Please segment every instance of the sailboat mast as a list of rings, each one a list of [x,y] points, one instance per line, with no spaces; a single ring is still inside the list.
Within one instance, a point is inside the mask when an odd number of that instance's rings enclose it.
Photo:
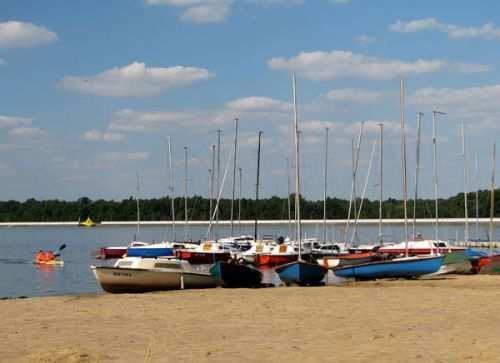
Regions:
[[[326,209],[327,189],[328,167],[328,157],[329,131],[329,127],[324,130],[326,131],[325,140],[325,156],[324,175],[324,179],[323,212],[323,242],[326,243],[327,239],[327,232],[326,213]]]
[[[289,158],[286,158],[287,164],[286,162],[287,168],[287,193],[288,221],[288,237],[292,239],[291,224],[291,203],[290,196],[291,192],[290,181],[290,167]]]
[[[416,215],[418,196],[418,186],[420,167],[420,155],[421,133],[421,121],[424,114],[421,112],[417,112],[417,129],[416,152],[416,159],[415,182],[414,200],[413,209],[413,218],[412,235],[412,239],[415,239],[416,233]]]
[[[438,182],[437,159],[437,142],[436,121],[436,117],[438,114],[445,115],[445,113],[434,110],[432,114],[433,138],[432,137],[433,147],[433,160],[434,186],[435,208],[435,234],[436,242],[438,245],[439,237],[439,223],[438,202],[438,197],[439,199],[438,190]]]
[[[217,149],[217,182],[216,186],[217,192],[218,194],[221,188],[220,181],[220,174],[221,170],[220,166],[221,160],[220,156],[221,152],[221,134],[222,130],[218,128],[217,132],[218,136]],[[219,220],[219,210],[217,207],[216,214],[216,224],[218,228]]]
[[[294,133],[295,155],[295,206],[296,234],[299,247],[298,249],[299,255],[298,257],[301,261],[301,233],[300,210],[300,185],[299,162],[299,139],[298,118],[297,101],[296,86],[296,82],[295,73],[292,74],[293,80],[293,99],[294,121]]]
[[[241,224],[241,210],[242,192],[242,168],[239,168],[239,185],[238,192],[239,190],[238,203],[238,219],[239,235],[243,234],[242,233]]]
[[[231,236],[234,236],[234,201],[235,197],[236,175],[236,171],[237,155],[237,151],[238,129],[238,118],[235,118],[235,129],[234,148],[233,169],[233,181],[232,188],[231,211],[230,213],[231,217]]]
[[[379,207],[379,241],[381,246],[383,246],[383,235],[382,226],[383,220],[382,222],[383,217],[382,213],[383,193],[383,123],[379,123],[380,131],[379,135],[380,153],[380,184]]]
[[[136,175],[137,179],[137,184],[136,188],[137,192],[136,201],[137,219],[137,229],[136,240],[140,239],[139,238],[140,228],[140,216],[139,201],[140,185],[139,174],[137,171]]]
[[[365,122],[361,122],[359,131],[357,144],[355,148],[353,147],[352,151],[353,159],[352,182],[351,187],[351,191],[348,210],[348,214],[344,234],[344,240],[347,245],[348,242],[348,236],[350,221],[351,211],[352,213],[353,200],[355,197],[355,191],[356,177],[359,154],[359,151],[361,144],[363,127]],[[356,206],[354,209],[354,215],[356,215]]]
[[[261,143],[261,139],[263,132],[264,131],[259,131],[258,136],[258,141],[257,162],[257,175],[256,186],[255,211],[255,216],[254,233],[254,237],[255,241],[257,241],[258,231],[258,214],[259,210],[258,206],[259,196],[260,174],[260,165]]]
[[[209,240],[212,240],[212,233],[213,217],[212,212],[213,214],[213,206],[214,188],[214,184],[215,162],[215,145],[212,145],[212,156],[211,169],[209,169],[210,177],[210,196],[209,207],[210,211],[209,222]]]
[[[408,257],[408,231],[407,208],[407,183],[406,160],[406,145],[405,122],[405,107],[404,103],[405,93],[405,85],[404,80],[401,80],[400,85],[400,114],[401,136],[402,177],[403,189],[403,195],[404,217],[404,226],[405,234],[404,232],[405,244],[405,256]]]
[[[185,177],[184,184],[185,182],[184,209],[184,214],[185,218],[184,225],[184,240],[187,240],[188,230],[188,147],[184,146]]]
[[[479,164],[477,154],[475,156],[475,180],[476,184],[475,203],[476,223],[476,230],[475,232],[476,238],[479,238]]]
[[[175,242],[175,203],[174,197],[175,199],[174,192],[174,175],[172,163],[171,137],[169,135],[167,138],[168,143],[169,163],[169,186],[171,203],[171,207],[172,229],[172,238]]]
[[[464,177],[464,211],[465,215],[464,234],[464,241],[467,242],[469,241],[469,235],[468,212],[468,205],[467,182],[467,161],[466,157],[465,138],[465,129],[463,120],[461,124],[462,138],[462,152],[464,171],[463,169]]]
[[[492,170],[491,187],[490,208],[490,212],[489,235],[489,250],[490,256],[493,255],[492,244],[494,237],[494,224],[495,202],[495,182],[496,160],[496,143],[494,143],[493,146]]]

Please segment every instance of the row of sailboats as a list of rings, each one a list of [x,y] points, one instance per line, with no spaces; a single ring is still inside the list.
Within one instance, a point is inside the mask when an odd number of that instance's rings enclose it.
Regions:
[[[416,241],[416,203],[418,196],[418,180],[420,165],[420,125],[423,114],[419,113],[417,120],[417,161],[415,177],[415,201],[413,207],[413,239],[409,240],[407,204],[407,177],[404,80],[400,86],[400,117],[402,188],[404,215],[404,242],[398,245],[384,244],[382,225],[383,175],[383,127],[381,123],[378,141],[380,153],[380,192],[378,245],[373,250],[354,253],[347,252],[349,245],[354,242],[377,142],[373,143],[370,161],[359,205],[356,202],[356,187],[359,170],[359,157],[363,131],[362,122],[357,142],[353,147],[353,162],[351,192],[348,215],[344,238],[344,251],[336,251],[331,258],[323,258],[316,261],[309,259],[311,251],[304,253],[300,203],[300,135],[295,74],[293,74],[293,114],[295,199],[294,204],[294,228],[295,242],[266,243],[258,240],[258,222],[256,217],[253,238],[248,243],[249,250],[233,254],[223,244],[213,240],[212,223],[218,225],[219,203],[231,159],[233,179],[231,206],[231,236],[234,236],[234,206],[237,163],[238,131],[238,119],[235,119],[234,149],[220,181],[220,129],[218,134],[219,142],[216,174],[215,169],[215,147],[212,148],[212,166],[209,183],[210,195],[210,222],[207,241],[191,248],[179,248],[169,245],[171,257],[159,257],[167,268],[195,273],[179,260],[194,264],[204,263],[211,264],[210,273],[216,284],[228,287],[256,287],[261,285],[262,273],[256,268],[239,261],[258,265],[277,265],[275,270],[285,284],[314,285],[322,282],[329,267],[340,277],[366,279],[394,277],[415,277],[438,272],[446,258],[456,252],[463,252],[463,248],[451,247],[439,240],[439,227],[436,118],[443,112],[433,110],[432,127],[435,215],[435,240]],[[327,194],[329,130],[326,128],[325,149],[323,223],[323,244],[327,241],[327,221],[326,200]],[[467,182],[465,144],[465,132],[462,124],[462,154],[464,162],[464,185],[466,222],[464,232],[468,239]],[[133,247],[128,249],[129,256],[114,267],[124,269],[123,264],[137,265],[137,258],[149,258],[144,255],[133,256]],[[263,133],[259,131],[257,161],[256,202],[259,198],[261,137]],[[492,183],[491,216],[494,212],[494,153]],[[172,170],[170,174],[171,208],[174,216]],[[213,206],[214,177],[217,173],[217,199]],[[496,268],[494,256],[490,252],[489,262],[490,270]],[[291,202],[288,200],[289,222],[291,227]],[[354,220],[351,233],[349,233],[351,214]],[[175,237],[175,219],[172,220],[172,232]],[[170,140],[168,140],[170,169],[171,159]],[[288,176],[288,194],[290,198],[290,180]],[[185,161],[187,170],[187,148],[185,148]],[[187,226],[187,206],[184,220]],[[240,202],[241,198],[241,168],[240,173]],[[93,268],[98,277],[99,268]],[[490,237],[493,232],[491,218]],[[184,196],[187,201],[187,185]],[[206,277],[207,272],[200,272]],[[289,235],[293,234],[290,227]]]

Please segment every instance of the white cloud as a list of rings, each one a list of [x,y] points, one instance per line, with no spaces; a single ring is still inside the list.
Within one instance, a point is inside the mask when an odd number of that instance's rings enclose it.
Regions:
[[[27,127],[17,127],[8,131],[9,136],[28,137],[32,137],[44,135],[46,134],[46,131],[39,129],[41,128]]]
[[[186,86],[196,82],[213,78],[215,75],[207,70],[202,68],[178,66],[163,68],[146,67],[145,63],[135,62],[121,68],[114,68],[103,72],[93,76],[84,77],[80,76],[67,76],[60,82],[64,88],[87,94],[92,94],[102,96],[127,97],[143,97],[156,95],[165,90],[177,87]]]
[[[375,91],[364,89],[360,89],[349,88],[345,89],[338,89],[329,91],[326,95],[327,99],[337,102],[347,102],[352,103],[367,104],[376,103],[382,101],[386,96],[387,98],[388,93],[383,91]]]
[[[374,37],[369,36],[365,34],[364,34],[357,37],[356,36],[356,40],[359,44],[363,45],[367,45],[372,43],[376,41],[376,38]]]
[[[435,18],[427,18],[408,21],[403,21],[399,20],[395,23],[389,26],[390,31],[410,33],[411,32],[416,32],[428,30],[436,30],[447,34],[450,39],[458,40],[472,38],[494,39],[495,40],[500,39],[500,28],[493,23],[487,23],[478,27],[465,27],[457,25],[444,23],[439,21]]]
[[[18,117],[8,116],[4,116],[0,115],[0,128],[7,127],[18,127],[22,125],[31,125],[32,121],[30,118]]]
[[[266,97],[251,96],[231,101],[226,104],[227,108],[240,111],[268,111],[289,112],[292,110],[292,106],[290,103],[278,100],[272,98]]]
[[[417,89],[409,98],[410,103],[417,106],[422,109],[437,109],[448,114],[447,118],[451,120],[462,120],[472,122],[476,125],[480,125],[484,127],[499,128],[500,110],[500,105],[497,100],[500,99],[500,84],[495,85],[478,87],[460,88],[425,88]]]
[[[110,162],[129,161],[143,161],[149,159],[150,155],[146,152],[134,152],[130,153],[124,152],[107,152],[97,156],[98,161]]]
[[[268,61],[268,65],[273,69],[280,70],[295,71],[304,78],[312,80],[331,80],[345,78],[376,80],[386,80],[444,71],[467,72],[487,71],[492,69],[489,65],[454,63],[443,60],[430,60],[420,59],[413,62],[406,62],[398,60],[389,60],[381,58],[357,54],[347,51],[332,51],[330,52],[318,51],[312,52],[302,52],[296,56],[288,59],[281,57],[273,58]]]
[[[29,22],[11,21],[0,23],[0,48],[28,47],[32,47],[51,43],[57,40],[57,34],[42,26],[38,26]]]
[[[107,132],[103,132],[96,130],[89,130],[84,133],[83,138],[85,140],[90,141],[94,141],[115,142],[122,141],[125,137],[126,136],[120,133]]]
[[[179,20],[201,24],[210,23],[217,23],[225,21],[231,12],[231,8],[232,0],[145,0],[145,3],[149,5],[166,5],[184,8]]]

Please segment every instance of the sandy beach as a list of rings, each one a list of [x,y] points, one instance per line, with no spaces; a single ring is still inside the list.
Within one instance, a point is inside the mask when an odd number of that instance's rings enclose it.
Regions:
[[[5,362],[281,362],[449,362],[466,361],[498,362],[500,358],[500,299],[500,278],[496,276],[450,276],[435,280],[400,280],[351,283],[347,285],[308,288],[216,289],[121,295],[101,294],[5,300],[0,301],[0,337],[0,361]]]

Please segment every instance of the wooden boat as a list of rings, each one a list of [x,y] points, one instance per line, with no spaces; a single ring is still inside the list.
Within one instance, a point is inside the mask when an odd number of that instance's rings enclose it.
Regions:
[[[325,256],[321,258],[316,259],[316,262],[320,265],[330,269],[333,268],[351,265],[360,264],[382,259],[382,255],[372,252],[363,252],[359,253],[354,253],[338,254],[330,256]]]
[[[299,260],[275,267],[275,271],[279,274],[280,279],[287,285],[294,284],[302,286],[309,285],[317,285],[321,283],[328,269],[323,266],[307,262],[302,260]]]
[[[104,291],[112,293],[128,293],[201,288],[209,288],[217,286],[215,281],[209,273],[196,271],[188,262],[173,258],[164,257],[156,258],[126,257],[117,261],[113,267],[102,267],[90,266],[98,282]]]
[[[250,288],[261,287],[262,274],[259,270],[251,266],[235,263],[237,262],[230,262],[218,261],[209,269],[212,276],[216,281],[219,286],[234,288],[246,287]]]
[[[432,255],[430,256],[417,256],[397,258],[391,260],[387,260],[347,266],[336,268],[333,270],[336,276],[345,278],[366,279],[391,278],[411,278],[433,273],[439,270],[442,265],[445,257],[441,255]]]
[[[284,264],[292,262],[298,260],[298,254],[292,246],[282,244],[277,246],[273,247],[270,252],[266,253],[260,253],[255,255],[255,261],[258,266],[275,266]]]
[[[256,264],[257,255],[262,254],[268,254],[272,252],[274,245],[267,243],[262,243],[260,242],[253,245],[249,250],[236,254],[236,258],[239,262],[243,262],[251,264]]]
[[[231,257],[229,250],[223,249],[215,242],[205,242],[198,246],[194,249],[180,249],[175,251],[175,254],[179,259],[187,261],[194,264],[210,264],[214,263],[218,261],[228,261]]]

